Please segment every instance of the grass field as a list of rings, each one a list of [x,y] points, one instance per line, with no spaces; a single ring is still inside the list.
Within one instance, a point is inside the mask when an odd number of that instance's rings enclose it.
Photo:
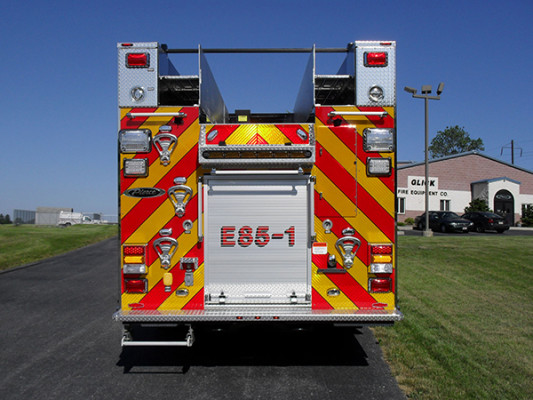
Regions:
[[[32,262],[59,254],[100,241],[118,234],[118,227],[115,225],[76,225],[66,228],[51,226],[21,225],[20,226],[8,225],[0,225],[0,270]]]
[[[374,332],[400,385],[409,398],[417,399],[533,399],[533,238],[501,235],[472,237],[466,235],[462,237],[400,237],[398,249],[399,259],[399,296],[401,309],[406,319],[391,328],[375,328]]]

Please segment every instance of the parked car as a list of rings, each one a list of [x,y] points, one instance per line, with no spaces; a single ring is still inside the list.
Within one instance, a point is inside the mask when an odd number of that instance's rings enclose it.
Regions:
[[[463,215],[462,218],[468,219],[473,222],[474,226],[470,229],[479,232],[483,232],[487,230],[492,230],[501,233],[509,229],[509,225],[505,221],[503,217],[497,214],[490,212],[471,212]]]
[[[466,219],[462,219],[460,216],[453,212],[447,211],[429,211],[429,228],[434,231],[447,232],[461,232],[468,233],[474,223]],[[415,223],[414,227],[421,230],[425,229],[425,213],[415,218]]]

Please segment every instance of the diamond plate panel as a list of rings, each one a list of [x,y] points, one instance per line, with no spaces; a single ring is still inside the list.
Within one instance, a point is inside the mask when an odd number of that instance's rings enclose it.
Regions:
[[[157,107],[158,103],[158,43],[134,43],[130,46],[124,47],[118,44],[118,101],[119,107]],[[126,58],[128,53],[149,53],[149,68],[128,68],[126,65]],[[132,92],[133,88],[141,88],[144,92],[144,97],[137,101],[133,99]]]
[[[391,45],[382,45],[378,42],[356,42],[355,60],[356,78],[356,106],[394,106],[396,102],[396,73],[395,42],[387,42]],[[387,52],[388,63],[386,67],[366,67],[364,61],[364,56],[366,52]],[[383,90],[383,99],[379,101],[372,101],[369,97],[369,90],[375,86],[380,86]]]

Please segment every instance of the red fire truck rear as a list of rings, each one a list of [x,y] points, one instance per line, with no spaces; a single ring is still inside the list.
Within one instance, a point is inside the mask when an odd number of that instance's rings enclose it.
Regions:
[[[396,125],[395,42],[357,41],[342,48],[267,49],[172,49],[157,43],[118,43],[120,258],[120,305],[113,318],[124,325],[123,345],[193,345],[195,325],[252,324],[268,322],[276,324],[390,324],[403,318],[397,305],[396,188]],[[241,110],[229,113],[207,61],[210,53],[287,53],[307,53],[309,57],[292,112],[267,114]],[[186,336],[164,341],[142,340],[131,333],[147,327],[182,326]],[[341,53],[346,56],[336,75],[316,74],[317,53]],[[198,74],[180,75],[174,65],[186,53],[198,56]]]

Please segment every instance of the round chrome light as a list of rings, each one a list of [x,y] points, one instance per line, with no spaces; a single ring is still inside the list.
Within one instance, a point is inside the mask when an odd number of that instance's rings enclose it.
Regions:
[[[131,90],[131,94],[133,101],[139,101],[143,99],[144,97],[144,89],[140,87],[135,87]]]
[[[378,86],[374,86],[372,87],[371,87],[368,93],[369,99],[372,101],[376,102],[380,101],[384,99],[384,92],[382,87]]]

